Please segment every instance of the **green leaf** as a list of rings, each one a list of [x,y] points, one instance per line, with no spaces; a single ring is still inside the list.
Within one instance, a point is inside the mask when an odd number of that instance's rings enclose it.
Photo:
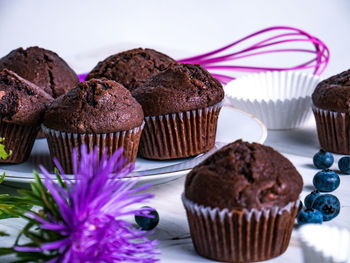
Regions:
[[[28,211],[30,211],[33,206],[33,204],[32,200],[26,197],[17,196],[1,195],[0,196],[0,219],[10,218],[14,217],[18,217],[27,212]]]
[[[26,220],[26,224],[19,233],[13,247],[21,243],[21,246],[35,247],[39,247],[43,244],[62,239],[63,237],[57,232],[40,228],[42,224],[30,216],[26,213],[30,212],[46,220],[47,220],[49,214],[58,221],[63,220],[55,200],[44,184],[37,172],[34,171],[34,182],[31,183],[31,190],[21,189],[17,191],[22,196],[12,196],[5,194],[0,194],[0,218],[19,217]],[[54,258],[59,256],[59,251],[45,251],[45,253],[33,252],[22,252],[16,251],[12,248],[0,248],[0,255],[13,254],[17,257],[15,262],[46,262]],[[56,176],[61,187],[68,188],[61,176],[56,171]],[[25,236],[31,240],[26,245],[21,242]],[[0,182],[2,181],[5,175],[3,174],[0,178]],[[34,205],[38,207],[33,210]],[[1,143],[0,145],[0,152],[1,150]]]
[[[12,263],[34,262],[41,263],[42,263],[46,262],[58,256],[58,254],[48,255],[43,253],[37,252],[17,252],[16,255],[18,259]],[[30,244],[25,244],[25,246],[30,246]]]
[[[41,206],[43,205],[42,200],[38,196],[34,194],[30,191],[28,190],[24,190],[25,189],[17,191],[24,196],[28,201],[28,205],[30,203],[33,205]]]
[[[9,236],[10,235],[3,231],[0,231],[0,237],[3,236],[1,237],[5,236]]]
[[[60,186],[67,190],[67,185],[59,174],[56,174],[56,177],[58,181]]]
[[[40,198],[42,201],[42,206],[44,210],[44,211],[49,213],[56,219],[61,219],[60,213],[58,209],[58,207],[54,199],[51,194],[47,189],[40,178],[40,177],[37,172],[34,171],[34,175],[35,181],[33,184],[34,188],[39,192]]]
[[[33,222],[29,221],[23,229],[21,230],[16,239],[14,246],[17,246],[22,235],[31,228],[34,224]]]
[[[2,183],[5,177],[5,172],[3,172],[3,173],[0,177],[0,185]]]
[[[12,154],[12,150],[8,151],[10,152],[8,154],[5,149],[5,145],[1,143],[0,144],[0,159],[6,160],[4,159],[6,159]],[[0,142],[3,142],[4,140],[4,138],[0,137]]]
[[[31,186],[32,193],[39,197],[41,197],[40,191],[40,187],[38,186],[36,182],[33,182],[32,181]]]
[[[0,256],[5,255],[11,254],[15,252],[13,248],[0,248]]]

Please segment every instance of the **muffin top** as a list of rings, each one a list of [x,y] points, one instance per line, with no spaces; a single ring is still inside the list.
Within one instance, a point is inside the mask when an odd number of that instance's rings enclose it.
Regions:
[[[57,130],[75,133],[105,133],[129,130],[141,125],[144,117],[141,105],[132,97],[130,92],[120,84],[114,81],[103,79],[92,79],[89,81],[81,82],[75,87],[63,95],[53,101],[46,112],[44,118],[44,125],[49,128]]]
[[[37,47],[30,47],[26,49],[19,48],[10,52],[8,55],[0,59],[0,70],[6,68],[16,73],[25,79],[35,84],[44,90],[49,94],[55,98],[63,94],[76,85],[79,81],[78,77],[74,71],[68,66],[66,62],[55,53],[51,51]]]
[[[86,80],[93,78],[100,78],[104,77],[111,80],[114,80],[124,85],[127,89],[132,90],[142,84],[150,77],[167,68],[171,64],[176,62],[175,60],[164,54],[152,49],[146,49],[138,48],[123,52],[110,56],[96,65],[94,69],[90,72],[86,78]]]
[[[302,189],[303,183],[302,178],[290,161],[270,147],[255,143],[249,143],[238,140],[222,148],[194,168],[187,176],[185,184],[185,197],[199,205],[209,206],[213,208],[217,207],[221,209],[254,209],[271,208],[275,206],[282,207],[286,206],[289,202],[297,200]]]
[[[199,65],[184,64],[170,65],[166,70],[152,77],[142,85],[132,91],[133,95],[142,106],[146,116],[153,116],[204,108],[215,104],[223,100],[224,96],[224,92],[221,83],[214,78],[211,74]]]
[[[0,113],[2,121],[15,124],[27,126],[36,126],[40,124],[47,106],[53,99],[50,95],[32,83],[22,78],[10,70],[4,69],[0,73]]]
[[[314,105],[322,109],[339,112],[350,112],[350,69],[348,70],[324,80],[318,84],[315,90],[312,95],[312,100]]]

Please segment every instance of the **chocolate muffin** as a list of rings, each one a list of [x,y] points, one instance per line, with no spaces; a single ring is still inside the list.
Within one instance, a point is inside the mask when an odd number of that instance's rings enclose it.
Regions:
[[[145,114],[145,128],[141,139],[139,152],[142,157],[153,159],[163,159],[182,158],[196,155],[207,151],[214,147],[215,141],[217,122],[218,117],[224,96],[222,85],[203,68],[199,65],[184,64],[170,65],[166,70],[152,77],[146,82],[132,91],[132,94],[142,106]]]
[[[72,161],[72,152],[73,148],[80,148],[81,144],[86,144],[90,150],[97,146],[100,150],[107,148],[107,153],[111,156],[118,148],[123,147],[124,151],[123,155],[130,161],[135,161],[142,129],[144,116],[141,105],[132,97],[130,92],[120,84],[114,81],[103,79],[92,79],[89,81],[82,82],[72,89],[52,102],[45,114],[43,129],[48,140],[50,151],[52,157],[57,157],[67,174],[73,172]]]
[[[337,75],[331,77],[319,83],[312,95],[313,107],[313,111],[316,121],[318,136],[321,147],[328,151],[341,154],[350,154],[350,129],[349,131],[350,123],[350,69]]]
[[[249,143],[239,140],[222,148],[198,165],[187,175],[183,197],[183,201],[187,214],[192,238],[195,248],[200,255],[216,260],[232,262],[249,262],[266,260],[280,255],[287,249],[298,208],[298,200],[303,184],[302,178],[290,161],[277,152],[273,148],[255,143]]]
[[[171,64],[176,63],[175,60],[164,54],[152,49],[137,48],[119,53],[111,56],[98,63],[85,79],[88,80],[94,78],[100,78],[104,77],[111,80],[114,80],[124,85],[127,89],[132,90],[139,86],[149,79],[152,76],[164,70]]]
[[[0,72],[0,113],[1,117],[0,128],[0,137],[3,138],[3,143],[7,152],[12,151],[12,154],[5,160],[0,160],[1,163],[18,163],[26,161],[28,158],[32,149],[35,139],[40,127],[44,113],[48,105],[53,99],[51,96],[34,84],[22,78],[10,70],[4,69]]]
[[[6,68],[16,73],[25,79],[35,84],[47,92],[47,93],[55,98],[63,94],[76,85],[79,81],[78,77],[74,71],[69,67],[67,63],[54,52],[36,46],[34,47],[30,47],[26,49],[20,48],[14,50],[4,57],[0,59],[0,70]]]

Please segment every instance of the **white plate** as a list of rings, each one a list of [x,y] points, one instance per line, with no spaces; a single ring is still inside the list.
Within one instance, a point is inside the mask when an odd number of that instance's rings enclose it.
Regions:
[[[241,138],[246,141],[263,143],[267,135],[267,130],[263,123],[253,116],[249,114],[236,109],[230,106],[224,106],[221,111],[219,116],[215,148],[209,152],[192,158],[180,159],[169,161],[156,161],[137,158],[136,165],[135,174],[141,173],[144,175],[139,179],[145,182],[160,183],[164,181],[168,181],[186,173],[194,166],[214,151],[226,144]],[[37,139],[29,160],[21,164],[12,165],[8,164],[0,165],[0,173],[6,172],[5,180],[17,182],[28,182],[33,180],[33,170],[39,171],[38,165],[41,164],[45,167],[51,167],[51,162],[47,143],[45,139]]]

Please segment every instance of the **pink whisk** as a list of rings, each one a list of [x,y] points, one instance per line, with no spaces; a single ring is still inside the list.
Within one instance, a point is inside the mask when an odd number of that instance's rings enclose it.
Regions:
[[[235,79],[234,72],[253,72],[276,71],[314,69],[312,74],[321,75],[324,71],[328,64],[330,55],[328,47],[319,39],[302,30],[292,27],[280,26],[276,26],[263,29],[238,40],[228,45],[210,52],[195,56],[178,60],[179,63],[200,64],[210,72],[216,78],[221,82],[225,84],[234,79]],[[282,53],[280,52],[310,53],[315,55],[315,57],[300,64],[295,66],[283,67],[270,67],[248,66],[236,65],[231,62],[254,56],[259,56],[274,53]],[[233,52],[228,54],[220,55],[221,52],[226,52],[240,44],[258,37],[262,37],[272,32],[277,34],[273,36],[266,36],[266,38],[241,50]],[[311,43],[315,49],[297,48],[280,48],[268,49],[274,46],[279,46],[283,44],[292,44],[302,43]],[[85,80],[86,74],[79,75],[81,81]],[[225,73],[217,73],[218,69],[220,72],[224,71]]]
[[[183,63],[200,64],[210,72],[221,82],[225,84],[234,79],[234,72],[252,72],[275,71],[300,70],[314,68],[313,74],[317,75],[321,75],[327,66],[330,54],[328,48],[322,41],[306,32],[297,28],[281,26],[277,26],[275,27],[270,27],[251,34],[228,45],[213,51],[203,54],[178,60],[178,62]],[[232,63],[223,64],[223,62],[231,62],[253,56],[265,55],[271,53],[278,53],[281,52],[302,52],[315,54],[314,58],[295,66],[283,67],[268,67],[246,66],[235,65]],[[239,44],[258,36],[260,37],[273,31],[276,35],[268,37],[265,39],[238,51],[220,56],[219,54],[235,47]],[[314,50],[310,49],[292,48],[281,48],[267,49],[273,46],[289,43],[300,43],[300,42],[313,44]],[[215,73],[216,70],[225,71],[226,74]]]

